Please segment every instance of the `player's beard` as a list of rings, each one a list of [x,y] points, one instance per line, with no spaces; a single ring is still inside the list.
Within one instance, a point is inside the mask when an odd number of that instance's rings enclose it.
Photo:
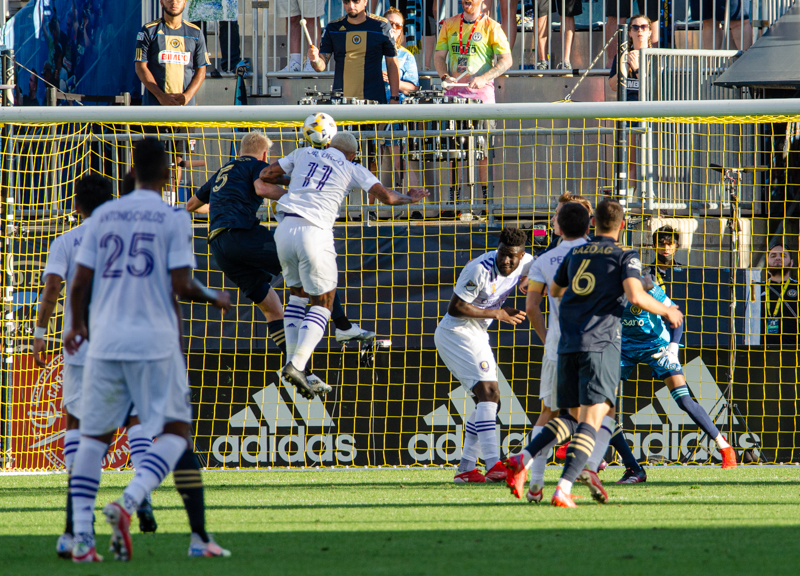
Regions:
[[[185,3],[183,7],[179,10],[181,11],[173,12],[171,11],[165,7],[162,7],[164,12],[168,15],[172,17],[176,17],[182,14],[185,9],[186,5]]]
[[[769,276],[778,276],[783,277],[783,276],[786,272],[785,268],[781,267],[770,267],[769,269],[768,267],[768,272]]]

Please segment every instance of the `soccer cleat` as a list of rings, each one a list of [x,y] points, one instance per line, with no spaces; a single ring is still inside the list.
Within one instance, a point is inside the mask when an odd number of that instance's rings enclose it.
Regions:
[[[737,456],[732,446],[727,446],[729,447],[720,450],[723,458],[722,463],[722,469],[729,469],[736,468],[737,464]]]
[[[209,536],[209,542],[203,542],[199,535],[192,532],[188,554],[189,557],[227,557],[231,556],[231,552],[228,550],[221,547]]]
[[[619,484],[629,484],[642,483],[646,482],[647,478],[646,471],[640,466],[638,470],[634,470],[631,468],[626,468],[625,472],[620,480],[615,483]]]
[[[599,478],[595,472],[588,469],[582,470],[577,479],[589,488],[592,498],[598,503],[602,504],[608,501],[608,496]]]
[[[538,491],[534,492],[529,486],[529,488],[526,494],[526,498],[529,503],[538,503],[542,501],[543,497],[543,488],[540,487]]]
[[[115,559],[122,561],[129,561],[132,556],[132,543],[130,533],[130,514],[126,511],[121,502],[122,498],[117,501],[112,502],[103,507],[103,512],[106,517],[106,522],[112,527],[112,539],[114,543],[115,550],[114,551]]]
[[[137,516],[139,520],[139,528],[142,533],[155,533],[158,527],[153,513],[153,509],[149,497],[145,499],[137,510]]]
[[[569,441],[564,444],[558,447],[555,453],[555,457],[558,459],[566,459],[567,450],[570,443]]]
[[[507,468],[502,462],[498,461],[498,462],[494,464],[492,468],[486,471],[485,476],[487,482],[500,482],[506,479],[509,473]]]
[[[320,378],[307,369],[305,373],[306,379],[308,383],[311,387],[315,394],[318,396],[324,395],[332,391],[332,387],[326,383]]]
[[[72,551],[74,547],[74,539],[72,534],[64,533],[59,537],[56,546],[56,550],[58,557],[68,559],[72,557]]]
[[[454,479],[454,483],[486,483],[486,478],[481,472],[476,469],[473,469],[467,472],[463,472],[455,475]]]
[[[376,337],[376,333],[371,331],[365,330],[359,327],[356,323],[352,323],[351,328],[347,330],[335,329],[335,338],[337,342],[342,343],[350,341],[366,341],[374,339]]]
[[[573,508],[577,508],[577,507],[573,500],[572,496],[561,491],[558,487],[555,491],[551,500],[551,505],[556,507]]]
[[[285,380],[294,385],[302,396],[310,400],[314,398],[314,391],[308,382],[303,372],[299,370],[289,361],[284,367],[281,373],[281,375]]]
[[[73,562],[79,563],[103,562],[103,557],[98,555],[95,547],[94,536],[91,534],[84,534],[75,536],[71,557]]]
[[[607,462],[603,459],[598,466],[598,468],[597,472],[601,472],[607,468]]]
[[[522,498],[524,487],[527,480],[527,470],[522,463],[522,455],[516,455],[506,459],[503,464],[507,470],[507,474],[505,478],[506,483],[511,490],[511,494],[520,499]]]

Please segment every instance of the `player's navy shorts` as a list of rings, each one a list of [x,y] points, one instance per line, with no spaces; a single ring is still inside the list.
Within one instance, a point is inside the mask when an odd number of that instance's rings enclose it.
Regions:
[[[668,364],[665,358],[656,359],[651,356],[661,351],[663,347],[638,348],[625,345],[621,355],[621,371],[620,376],[622,380],[627,380],[633,370],[637,364],[645,364],[651,367],[655,379],[662,380],[675,375],[683,375],[683,371],[680,364]]]
[[[559,352],[558,371],[557,403],[560,409],[599,404],[607,401],[614,405],[616,401],[616,395],[620,377],[620,350],[615,346],[609,345],[601,352],[588,352],[584,351],[563,354]]]
[[[263,301],[270,289],[270,280],[282,272],[272,231],[263,226],[257,225],[250,229],[229,229],[215,236],[209,243],[210,250],[219,268],[227,278],[239,287],[250,300],[257,304]]]

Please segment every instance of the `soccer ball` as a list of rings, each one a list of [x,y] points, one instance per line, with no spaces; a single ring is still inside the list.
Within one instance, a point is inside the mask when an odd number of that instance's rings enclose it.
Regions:
[[[325,148],[331,141],[337,132],[337,127],[335,121],[330,115],[323,113],[317,113],[309,116],[305,119],[303,126],[303,134],[306,140],[315,148]]]

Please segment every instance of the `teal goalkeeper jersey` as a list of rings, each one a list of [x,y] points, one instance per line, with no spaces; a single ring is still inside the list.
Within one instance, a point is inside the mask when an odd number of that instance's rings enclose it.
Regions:
[[[656,348],[668,345],[671,339],[671,333],[660,315],[650,313],[628,303],[622,317],[622,349],[639,348]],[[655,285],[648,293],[654,298],[668,306],[673,306],[672,302],[660,286]]]

